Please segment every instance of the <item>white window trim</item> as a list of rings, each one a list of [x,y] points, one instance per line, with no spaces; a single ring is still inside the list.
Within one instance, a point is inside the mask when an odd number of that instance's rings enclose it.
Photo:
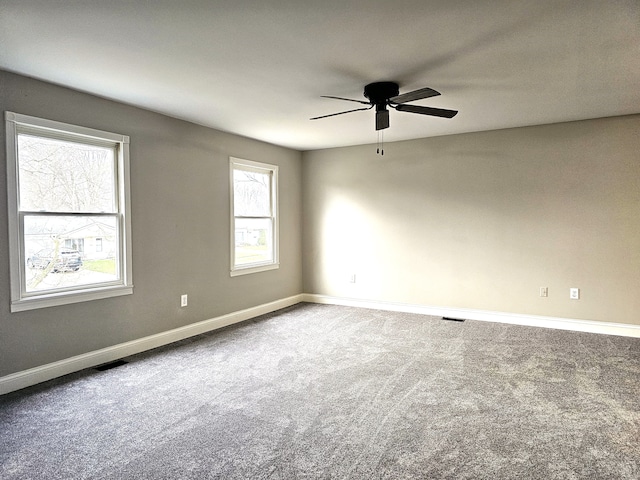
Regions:
[[[131,239],[130,183],[129,172],[129,137],[122,135],[15,113],[7,111],[5,115],[5,127],[7,158],[7,185],[11,298],[11,311],[16,312],[125,295],[133,294]],[[18,166],[17,135],[19,129],[30,127],[40,130],[48,130],[61,138],[82,137],[89,141],[106,141],[112,143],[119,143],[117,163],[118,169],[119,218],[121,230],[120,241],[121,254],[120,261],[121,281],[115,285],[100,285],[84,287],[75,290],[60,292],[47,292],[25,295],[22,289],[25,272],[24,251],[22,242],[18,208]]]
[[[279,268],[279,225],[278,192],[278,166],[259,162],[230,157],[229,164],[230,186],[230,272],[231,277],[242,275],[266,271]],[[234,200],[234,179],[233,175],[235,166],[248,170],[252,170],[262,173],[266,171],[272,172],[271,192],[273,227],[273,236],[272,240],[274,247],[273,255],[274,257],[271,262],[256,265],[254,264],[235,266],[235,223]]]

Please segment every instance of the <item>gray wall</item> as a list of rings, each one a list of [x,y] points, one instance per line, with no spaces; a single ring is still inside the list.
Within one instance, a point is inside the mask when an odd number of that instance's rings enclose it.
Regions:
[[[6,190],[6,160],[4,144],[0,152],[0,330],[0,376],[193,323],[301,293],[302,289],[301,253],[301,153],[207,128],[31,79],[0,71],[0,109],[113,132],[130,136],[134,295],[10,314],[9,271]],[[279,165],[280,207],[280,269],[231,278],[229,274],[229,155]],[[189,307],[179,308],[179,302],[181,293],[189,294]],[[4,140],[4,116],[0,129]]]
[[[6,177],[0,174],[0,377],[5,375],[304,292],[383,301],[640,324],[640,135],[640,115],[425,139],[387,144],[385,157],[377,156],[373,145],[301,153],[211,129],[31,79],[0,71],[0,109],[130,135],[134,295],[10,314],[7,232]],[[281,269],[247,276],[229,277],[229,155],[280,165]],[[581,301],[568,300],[569,287],[581,287]],[[178,296],[189,293],[189,307],[180,309]],[[6,171],[5,148],[0,149],[0,170]],[[539,286],[549,286],[549,298],[538,297]],[[349,275],[356,274],[356,283],[349,283]],[[4,120],[0,127],[4,139]]]
[[[631,116],[441,137],[387,144],[384,157],[377,155],[372,145],[307,152],[303,153],[303,267],[305,292],[352,298],[612,322],[640,325],[640,116]],[[582,298],[577,301],[569,299],[569,287],[580,287]],[[540,286],[549,287],[549,298],[539,298]],[[352,273],[356,273],[356,284],[347,282]]]

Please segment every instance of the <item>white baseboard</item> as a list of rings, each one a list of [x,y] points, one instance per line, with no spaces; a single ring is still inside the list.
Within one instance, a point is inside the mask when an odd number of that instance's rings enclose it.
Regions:
[[[636,325],[560,318],[465,309],[417,305],[345,298],[314,294],[301,294],[199,322],[175,329],[69,358],[5,376],[0,378],[0,395],[24,388],[68,374],[168,344],[240,322],[302,302],[340,305],[381,310],[402,312],[522,325],[640,338],[640,326]]]
[[[303,295],[296,295],[287,298],[188,325],[157,334],[72,357],[5,376],[0,378],[0,395],[4,394],[71,373],[106,363],[120,358],[138,353],[233,324],[237,323],[299,303],[303,300]]]
[[[303,294],[303,301],[312,303],[331,304],[375,309],[380,310],[422,314],[436,316],[504,323],[593,333],[623,336],[640,338],[640,325],[583,320],[509,313],[457,308],[439,307],[375,301],[336,297],[313,294]]]

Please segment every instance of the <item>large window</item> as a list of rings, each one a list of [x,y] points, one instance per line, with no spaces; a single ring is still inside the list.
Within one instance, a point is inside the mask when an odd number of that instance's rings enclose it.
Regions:
[[[277,178],[278,166],[231,158],[230,162],[231,186],[231,276],[278,268]]]
[[[128,137],[18,114],[6,112],[8,204],[12,302],[11,309],[17,311],[76,302],[132,293],[131,254],[130,246]]]

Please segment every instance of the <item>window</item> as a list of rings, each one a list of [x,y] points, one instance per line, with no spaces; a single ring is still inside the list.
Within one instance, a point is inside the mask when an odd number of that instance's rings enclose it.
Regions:
[[[6,112],[9,239],[12,311],[19,311],[96,299],[132,293],[131,251],[130,242],[128,137],[18,114]]]
[[[278,268],[277,176],[279,167],[262,163],[230,158],[231,186],[231,272],[232,276]]]

